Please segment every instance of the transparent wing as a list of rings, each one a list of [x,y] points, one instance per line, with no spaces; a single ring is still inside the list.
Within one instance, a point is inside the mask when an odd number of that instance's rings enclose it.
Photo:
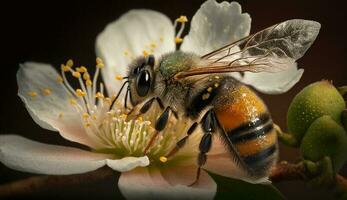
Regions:
[[[175,78],[179,78],[196,75],[212,73],[243,72],[243,71],[256,72],[277,72],[285,70],[296,65],[296,60],[302,57],[315,40],[319,32],[320,24],[314,21],[297,19],[293,19],[272,26],[235,42],[227,45],[206,55],[202,56],[202,61],[199,65],[188,71],[182,72],[177,74]]]

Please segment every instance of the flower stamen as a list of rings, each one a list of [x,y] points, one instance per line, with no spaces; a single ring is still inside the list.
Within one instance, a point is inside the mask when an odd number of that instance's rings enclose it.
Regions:
[[[115,76],[115,79],[119,81],[123,80],[123,77],[122,76],[118,74],[118,75]]]
[[[45,96],[49,96],[51,93],[52,92],[51,89],[47,88],[43,88],[42,91]]]
[[[175,20],[174,25],[175,30],[179,22],[180,26],[180,27],[175,37],[175,43],[178,44],[182,43],[183,41],[182,34],[184,30],[185,26],[185,23],[189,21],[188,20],[186,16],[181,16]]]
[[[143,156],[145,151],[151,161],[166,163],[169,157],[163,156],[176,145],[177,139],[173,132],[177,132],[177,126],[172,123],[168,123],[168,128],[159,134],[150,124],[157,116],[157,111],[152,111],[148,114],[141,116],[126,115],[123,106],[119,104],[118,98],[120,93],[130,81],[126,80],[117,95],[107,97],[104,93],[104,86],[101,81],[99,86],[97,83],[100,72],[104,67],[104,63],[100,58],[96,58],[96,65],[95,75],[91,77],[86,67],[82,66],[74,68],[72,59],[61,65],[61,76],[58,76],[57,80],[63,87],[69,95],[69,103],[74,106],[79,115],[81,123],[85,130],[87,136],[100,145],[103,149],[109,149],[116,154],[120,156]],[[72,77],[78,79],[81,87],[73,89],[66,77],[66,72],[71,73]],[[116,80],[129,79],[117,74]],[[156,48],[156,44],[153,43],[146,46],[153,49]],[[57,117],[62,118],[64,114],[60,113]],[[178,23],[182,23],[179,19]]]
[[[37,93],[33,91],[29,91],[31,92],[28,92],[28,95],[32,97],[36,97],[37,95]]]
[[[158,159],[163,163],[167,162],[168,159],[166,158],[168,157],[162,156]]]
[[[59,75],[58,74],[57,81],[59,83],[63,83],[63,78]]]

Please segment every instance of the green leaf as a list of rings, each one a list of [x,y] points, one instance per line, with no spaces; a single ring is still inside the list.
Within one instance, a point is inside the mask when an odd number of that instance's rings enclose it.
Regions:
[[[229,199],[255,200],[263,199],[270,200],[284,200],[285,198],[277,188],[270,184],[266,185],[262,184],[253,184],[249,183],[239,180],[223,177],[215,174],[209,173],[213,178],[216,182],[218,186],[217,193],[215,198],[216,200]]]

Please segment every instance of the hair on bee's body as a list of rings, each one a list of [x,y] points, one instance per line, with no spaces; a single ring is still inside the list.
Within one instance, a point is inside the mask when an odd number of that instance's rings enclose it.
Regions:
[[[229,76],[217,75],[208,75],[198,81],[199,87],[190,90],[191,95],[188,95],[185,100],[185,112],[187,116],[193,119],[198,119],[207,110],[213,110],[221,127],[220,133],[218,134],[228,150],[230,154],[230,158],[236,160],[251,176],[258,177],[262,177],[269,173],[271,166],[276,162],[277,154],[277,138],[269,112],[264,103],[250,88]]]
[[[200,175],[200,169],[207,161],[207,154],[213,146],[213,135],[218,134],[225,145],[231,159],[235,160],[252,178],[263,178],[268,176],[278,154],[277,137],[272,120],[267,108],[263,102],[252,89],[230,76],[230,73],[257,72],[268,72],[275,73],[286,70],[296,68],[296,60],[303,56],[318,35],[320,24],[314,21],[295,19],[277,24],[227,45],[200,57],[192,53],[177,51],[166,54],[155,61],[153,55],[137,59],[130,65],[127,80],[122,87],[128,82],[126,97],[129,93],[131,103],[134,107],[141,104],[140,114],[146,113],[156,101],[163,111],[159,116],[154,124],[155,132],[144,151],[146,155],[156,138],[165,127],[171,112],[176,117],[187,117],[193,121],[183,138],[179,140],[174,148],[161,160],[166,160],[184,146],[190,135],[195,131],[199,124],[203,133],[199,146],[199,153],[197,161],[198,168],[196,182]]]
[[[275,160],[277,151],[277,141],[272,126],[272,122],[266,107],[260,98],[249,88],[232,77],[221,74],[205,75],[195,76],[175,81],[172,81],[173,76],[180,71],[190,70],[192,66],[197,66],[201,59],[196,55],[179,51],[175,51],[162,56],[153,68],[151,73],[154,80],[151,89],[152,93],[151,96],[156,96],[160,98],[165,106],[169,106],[176,110],[181,117],[187,117],[193,120],[199,120],[207,110],[213,110],[216,114],[223,132],[219,134],[227,149],[232,149],[231,145],[235,146],[236,154],[230,151],[230,159],[240,159],[239,162],[242,163],[246,171],[255,176],[263,176]],[[264,129],[264,124],[270,124]],[[270,152],[267,148],[271,148]],[[138,60],[143,62],[143,59]]]

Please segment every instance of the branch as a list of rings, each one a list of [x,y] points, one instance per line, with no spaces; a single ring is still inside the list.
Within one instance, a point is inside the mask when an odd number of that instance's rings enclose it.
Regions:
[[[68,175],[54,175],[36,176],[21,180],[16,181],[9,183],[0,185],[0,198],[5,197],[22,196],[27,195],[34,194],[40,191],[45,190],[52,188],[56,188],[64,186],[70,186],[88,183],[91,183],[103,180],[107,178],[115,175],[115,173],[111,168],[105,167],[95,171],[87,173],[82,174]]]
[[[286,180],[301,180],[306,181],[311,179],[308,179],[307,174],[308,174],[304,165],[302,161],[296,164],[290,163],[286,161],[281,161],[281,162],[277,164],[275,168],[272,171],[270,178],[273,182],[278,182]],[[347,193],[347,180],[342,176],[338,174],[336,174],[335,181],[331,186],[336,189],[335,190],[335,194],[339,196],[344,194]]]
[[[69,186],[95,182],[104,180],[115,175],[115,172],[109,168],[105,167],[95,171],[83,174],[71,175],[58,175],[36,176],[21,180],[1,185],[0,186],[0,197],[9,197],[34,194],[40,191],[45,190],[52,188],[64,187]],[[302,162],[295,164],[282,161],[274,168],[270,176],[270,178],[273,182],[277,182],[287,180],[306,180],[305,168]],[[336,183],[338,191],[347,191],[347,180],[340,175],[336,175]]]
[[[278,182],[284,180],[305,180],[305,167],[303,163],[302,162],[296,163],[298,164],[289,163],[286,161],[281,161],[281,162],[277,164],[274,168],[271,173],[270,178],[273,182]]]

